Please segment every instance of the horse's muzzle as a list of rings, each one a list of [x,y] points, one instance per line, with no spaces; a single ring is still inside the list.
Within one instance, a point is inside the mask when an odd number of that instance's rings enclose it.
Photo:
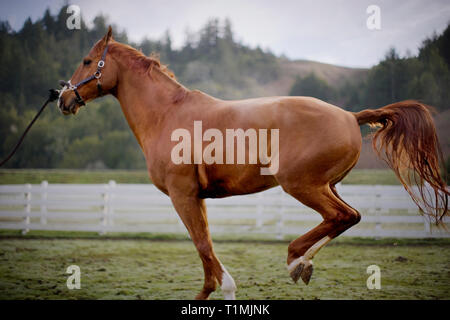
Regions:
[[[59,83],[62,88],[60,91],[60,94],[58,100],[57,105],[60,110],[64,115],[75,114],[76,114],[79,108],[76,101],[75,97],[70,98],[70,95],[66,94],[66,98],[62,95],[69,92],[66,90],[70,87],[70,83],[60,79]]]
[[[76,114],[79,108],[79,107],[76,102],[75,98],[71,98],[69,97],[67,98],[71,101],[67,104],[66,105],[66,101],[64,97],[62,96],[60,96],[57,103],[58,107],[63,114],[66,115],[72,114]]]

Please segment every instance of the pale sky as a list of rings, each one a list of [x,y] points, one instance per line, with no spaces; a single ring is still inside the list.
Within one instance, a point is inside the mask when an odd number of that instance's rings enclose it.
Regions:
[[[212,17],[231,20],[235,34],[240,41],[253,47],[258,45],[279,55],[283,54],[292,59],[306,59],[353,67],[371,67],[380,61],[390,47],[395,46],[402,56],[409,50],[413,54],[417,53],[417,48],[426,37],[443,31],[450,21],[450,0],[444,0],[317,0],[313,1],[293,0],[136,0],[71,0],[69,4],[75,4],[80,7],[82,16],[89,23],[99,13],[105,14],[111,22],[126,30],[130,39],[138,41],[145,37],[152,39],[160,39],[166,30],[170,30],[175,48],[184,42],[186,29],[197,31]],[[42,1],[24,0],[7,1],[0,0],[0,20],[8,20],[14,29],[19,30],[27,16],[31,16],[33,21],[42,17],[47,7],[55,14],[66,1],[62,0],[46,0]],[[369,14],[365,11],[369,5],[378,5],[381,11],[381,30],[369,30],[365,24]]]

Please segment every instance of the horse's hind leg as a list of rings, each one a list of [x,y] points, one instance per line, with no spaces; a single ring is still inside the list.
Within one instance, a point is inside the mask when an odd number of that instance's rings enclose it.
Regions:
[[[211,292],[215,291],[217,281],[221,286],[225,299],[235,299],[236,286],[233,279],[215,255],[208,227],[206,206],[203,199],[199,199],[193,196],[187,196],[183,193],[176,193],[172,192],[170,195],[175,208],[186,227],[196,247],[203,264],[205,278],[204,285],[201,291],[196,297],[196,299],[207,299]]]
[[[312,265],[312,259],[317,252],[327,243],[352,226],[359,222],[360,218],[360,214],[354,209],[340,199],[335,190],[334,186],[325,185],[321,187],[313,189],[308,188],[302,189],[310,191],[306,193],[287,190],[287,192],[306,205],[312,208],[320,213],[324,220],[320,224],[310,231],[302,236],[291,242],[288,248],[288,256],[287,261],[288,265],[288,269],[292,278],[296,282],[300,277],[308,285],[313,270]]]

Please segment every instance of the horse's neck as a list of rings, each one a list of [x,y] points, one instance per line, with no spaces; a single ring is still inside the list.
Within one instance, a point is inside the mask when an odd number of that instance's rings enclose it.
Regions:
[[[129,125],[142,148],[145,149],[145,141],[152,138],[156,123],[159,123],[166,110],[181,97],[182,98],[188,90],[171,79],[155,66],[150,75],[143,73],[138,73],[125,67],[120,71],[116,97],[119,101]]]

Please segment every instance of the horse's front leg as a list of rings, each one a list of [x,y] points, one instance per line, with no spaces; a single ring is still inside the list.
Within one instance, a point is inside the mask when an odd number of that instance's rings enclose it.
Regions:
[[[205,279],[204,285],[202,290],[196,297],[196,299],[207,299],[211,292],[215,291],[217,281],[221,286],[225,299],[235,299],[236,286],[234,281],[225,268],[219,261],[214,252],[212,242],[209,231],[207,219],[207,213],[204,200],[193,196],[186,195],[186,192],[183,193],[171,190],[169,193],[175,208],[187,229],[197,249],[203,264]]]

